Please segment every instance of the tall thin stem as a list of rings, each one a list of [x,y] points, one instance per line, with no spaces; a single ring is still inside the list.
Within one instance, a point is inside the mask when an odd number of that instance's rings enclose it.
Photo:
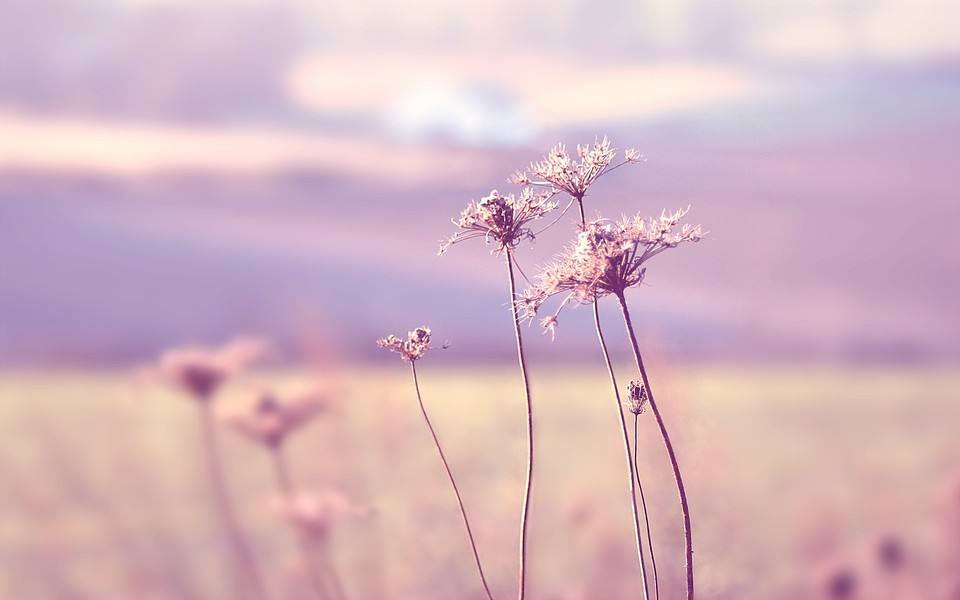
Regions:
[[[278,444],[270,447],[270,454],[272,459],[277,486],[279,490],[284,498],[292,498],[295,494],[295,490],[292,477],[288,468],[282,445]]]
[[[520,553],[518,595],[518,600],[524,600],[526,587],[526,568],[528,521],[533,483],[534,459],[534,426],[532,401],[522,336],[519,311],[516,302],[516,286],[512,253],[509,249],[505,251],[510,291],[509,302],[512,310],[518,358],[525,394],[527,413],[527,466],[524,499],[521,515],[520,536]]]
[[[225,477],[216,438],[216,432],[210,402],[206,400],[199,403],[201,434],[209,482],[220,524],[233,555],[234,560],[240,567],[250,587],[244,592],[262,600],[266,600],[268,595],[252,550],[242,533]]]
[[[663,419],[653,394],[642,358],[627,304],[623,292],[616,295],[620,303],[626,329],[631,342],[637,366],[647,393],[649,403],[654,414],[671,463],[680,501],[684,524],[687,591],[686,600],[694,600],[694,574],[691,521],[688,502],[678,461]]]
[[[649,589],[637,503],[637,492],[638,472],[635,468],[636,454],[631,452],[631,445],[623,410],[623,406],[615,373],[602,329],[597,298],[594,298],[592,305],[596,332],[612,386],[616,403],[617,414],[621,428],[629,477],[629,488],[638,560],[640,566],[643,589],[643,596],[645,600],[649,600]],[[581,224],[586,225],[584,208],[582,197],[577,197]],[[646,508],[644,503],[644,516],[647,521]],[[652,555],[652,544],[650,550]]]
[[[321,600],[326,600],[330,598],[346,598],[344,594],[332,566],[328,569],[323,556],[319,557],[320,565],[313,565],[313,545],[307,536],[301,533],[297,537],[299,549],[303,560],[306,566],[307,577],[316,596]],[[275,477],[278,489],[285,500],[293,500],[296,495],[296,488],[288,467],[282,444],[270,446],[270,452],[274,468]],[[331,586],[337,593],[332,593],[328,590],[326,580],[331,579]]]
[[[634,413],[634,432],[633,443],[634,457],[633,464],[636,471],[637,488],[639,492],[643,511],[648,546],[650,550],[650,559],[652,564],[655,592],[655,600],[659,600],[659,585],[658,574],[652,537],[652,532],[642,483],[639,472],[638,455],[638,445],[639,441],[638,434],[639,415]]]
[[[461,495],[450,466],[445,456],[437,434],[428,415],[423,402],[417,374],[415,360],[410,362],[414,384],[419,405],[423,418],[432,437],[436,448],[456,497],[459,508],[465,527],[471,547],[479,576],[488,599],[493,600],[493,596],[486,580],[483,570],[476,543]]]

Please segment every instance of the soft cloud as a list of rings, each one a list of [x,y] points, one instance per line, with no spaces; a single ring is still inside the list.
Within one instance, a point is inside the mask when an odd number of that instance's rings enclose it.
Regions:
[[[368,137],[326,133],[313,135],[278,129],[197,127],[177,126],[71,118],[39,118],[0,112],[0,167],[60,170],[84,170],[122,175],[139,175],[167,171],[268,171],[292,167],[310,168],[334,174],[404,184],[428,182],[442,165],[443,177],[464,177],[483,173],[490,165],[490,156],[480,151],[443,149],[428,145],[401,144]]]
[[[602,121],[634,121],[653,118],[681,111],[699,109],[716,103],[754,98],[768,91],[768,83],[748,70],[726,65],[685,62],[629,63],[598,63],[588,60],[546,55],[462,56],[409,53],[367,53],[347,55],[321,54],[304,59],[294,66],[289,77],[290,94],[300,106],[318,113],[364,116],[392,114],[409,101],[411,90],[453,90],[447,95],[454,95],[480,86],[516,100],[516,110],[537,116],[537,125],[548,127],[577,126]]]

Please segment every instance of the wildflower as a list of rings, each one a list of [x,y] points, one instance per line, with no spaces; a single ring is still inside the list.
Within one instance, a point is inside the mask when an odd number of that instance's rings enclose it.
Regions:
[[[504,196],[495,190],[478,201],[471,201],[454,223],[460,230],[442,244],[439,253],[444,254],[450,246],[465,240],[477,238],[484,238],[486,242],[496,244],[492,253],[496,254],[513,249],[524,239],[534,240],[535,235],[529,224],[557,208],[558,204],[549,199],[554,195],[550,193],[538,193],[527,187],[522,190],[519,195],[509,194]]]
[[[189,347],[168,351],[161,356],[158,369],[160,374],[196,401],[195,406],[199,421],[204,459],[211,490],[210,496],[214,504],[214,514],[219,521],[228,547],[238,572],[242,573],[253,597],[263,599],[268,598],[256,557],[236,517],[236,509],[225,476],[216,428],[214,427],[212,398],[229,377],[267,353],[268,345],[256,340],[247,338],[236,340],[220,348]]]
[[[377,347],[385,349],[400,354],[402,359],[413,362],[423,357],[426,352],[430,349],[431,337],[431,332],[430,328],[426,326],[421,326],[409,332],[406,341],[394,335],[389,335],[386,337],[377,340]]]
[[[440,439],[430,419],[421,394],[416,362],[429,348],[431,337],[430,329],[426,327],[421,327],[409,332],[407,341],[401,340],[395,336],[389,336],[378,341],[379,346],[401,354],[402,358],[410,362],[412,377],[418,403],[424,422],[431,435],[433,442],[457,500],[478,571],[485,592],[489,600],[494,600],[487,583],[478,551],[464,503],[451,468],[447,460],[441,445]]]
[[[658,254],[686,242],[698,242],[705,236],[701,226],[684,224],[677,229],[688,210],[682,210],[672,213],[663,212],[659,218],[625,218],[618,222],[601,219],[588,223],[580,232],[575,242],[557,260],[542,271],[538,284],[524,293],[518,303],[530,319],[550,296],[567,293],[557,313],[568,303],[575,302],[586,304],[610,294],[621,295],[626,289],[642,282],[646,273],[645,263]]]
[[[267,346],[262,342],[251,339],[238,339],[220,348],[214,349],[195,346],[168,351],[161,356],[159,363],[160,372],[170,381],[198,401],[206,401],[212,397],[229,376],[244,368],[267,353]]]
[[[254,441],[272,448],[281,445],[289,434],[302,427],[325,408],[324,398],[313,389],[303,392],[281,396],[268,392],[260,392],[237,411],[224,417],[226,423],[240,433]]]
[[[644,412],[648,399],[646,389],[642,382],[634,380],[629,383],[628,390],[628,408],[631,413],[638,416]]]
[[[525,172],[517,172],[510,180],[520,185],[548,186],[566,193],[575,198],[582,199],[591,185],[602,176],[624,164],[638,162],[643,159],[637,150],[629,149],[624,152],[624,160],[616,164],[612,164],[617,154],[606,137],[592,145],[577,145],[578,163],[572,159],[563,144],[557,144],[542,161],[531,163],[529,169],[531,174],[542,181],[535,181]]]
[[[326,537],[335,521],[342,516],[353,514],[361,514],[365,511],[340,494],[333,492],[318,494],[301,492],[293,495],[285,495],[274,500],[274,508],[276,513],[294,529],[307,538],[318,539]]]

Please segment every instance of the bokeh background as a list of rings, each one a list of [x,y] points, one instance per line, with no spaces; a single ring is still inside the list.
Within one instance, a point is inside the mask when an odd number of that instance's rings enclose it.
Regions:
[[[690,218],[710,231],[709,240],[659,257],[632,301],[691,479],[703,595],[708,598],[807,598],[835,564],[859,564],[879,535],[903,535],[928,583],[945,552],[936,540],[945,495],[960,482],[957,454],[960,264],[960,10],[949,0],[692,0],[516,2],[229,0],[3,0],[0,4],[0,374],[4,416],[2,550],[4,595],[20,598],[224,598],[189,457],[194,439],[186,404],[136,373],[167,347],[254,335],[271,340],[278,358],[256,381],[319,380],[340,407],[298,449],[303,476],[313,487],[336,486],[377,511],[345,534],[340,559],[356,598],[468,598],[476,594],[450,500],[414,412],[403,365],[379,354],[372,340],[426,323],[451,347],[431,358],[435,409],[473,500],[498,591],[510,594],[516,495],[520,489],[521,415],[502,265],[480,243],[435,255],[459,211],[561,142],[574,146],[607,134],[619,148],[636,147],[648,160],[607,176],[593,188],[587,211],[610,216],[691,206]],[[528,329],[534,383],[545,415],[536,598],[630,598],[631,568],[616,435],[587,310],[567,314],[556,341]],[[270,479],[243,466],[257,459],[240,441],[228,438],[244,509],[279,582],[288,549],[264,507]],[[668,582],[679,582],[673,495],[652,427],[647,455]],[[531,273],[573,235],[571,214],[519,255]],[[625,338],[612,341],[628,379]]]

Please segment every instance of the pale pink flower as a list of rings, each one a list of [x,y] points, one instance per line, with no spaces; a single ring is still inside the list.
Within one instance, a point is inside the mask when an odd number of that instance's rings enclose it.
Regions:
[[[497,254],[514,248],[524,239],[534,240],[535,234],[529,224],[557,208],[558,204],[550,200],[554,194],[550,193],[539,193],[526,186],[518,195],[511,194],[503,195],[496,190],[478,201],[471,201],[454,223],[460,229],[451,237],[442,243],[439,254],[444,254],[450,246],[469,239],[482,238],[489,244],[494,244],[493,254]]]
[[[657,218],[632,217],[617,221],[601,219],[588,223],[571,246],[553,263],[544,268],[536,285],[525,291],[517,305],[526,311],[528,318],[534,316],[545,301],[556,294],[567,294],[555,316],[570,302],[587,304],[609,294],[620,295],[628,288],[639,284],[645,275],[647,261],[661,252],[687,242],[699,242],[705,235],[700,225],[680,224],[688,210],[681,210],[673,213],[664,212]],[[547,325],[552,329],[556,328],[556,319],[547,319]]]
[[[266,343],[249,338],[242,338],[231,342],[220,348],[212,348],[193,346],[167,351],[159,359],[159,372],[169,381],[195,399],[205,401],[211,398],[226,380],[230,376],[245,368],[268,353],[268,347]]]
[[[558,144],[540,161],[531,163],[528,173],[518,172],[511,177],[511,181],[520,185],[528,185],[548,187],[564,192],[575,198],[582,199],[591,185],[599,178],[622,165],[642,161],[642,156],[634,149],[625,150],[623,161],[615,164],[616,152],[608,138],[605,137],[591,145],[578,145],[576,150],[578,160],[574,160],[568,153],[564,144]]]

